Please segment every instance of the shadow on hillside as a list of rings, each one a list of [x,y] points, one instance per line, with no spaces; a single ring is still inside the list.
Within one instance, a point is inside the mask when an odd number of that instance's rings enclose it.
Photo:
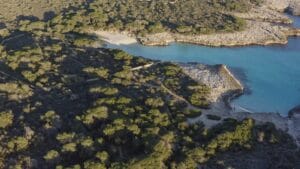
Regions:
[[[0,29],[2,29],[6,28],[6,24],[4,22],[0,22]]]
[[[41,20],[37,17],[32,15],[25,16],[27,15],[20,15],[18,16],[17,16],[15,21],[18,23],[23,20],[28,20],[32,22]]]
[[[44,13],[43,18],[44,21],[48,21],[54,18],[56,15],[54,11],[48,11]]]

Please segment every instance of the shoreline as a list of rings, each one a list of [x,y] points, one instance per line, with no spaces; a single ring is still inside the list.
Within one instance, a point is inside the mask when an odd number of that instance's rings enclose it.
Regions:
[[[186,43],[215,47],[236,47],[254,45],[260,45],[264,46],[269,45],[283,45],[288,43],[289,37],[300,36],[300,28],[295,28],[290,25],[279,25],[282,24],[290,24],[283,15],[281,10],[262,9],[268,12],[266,16],[259,16],[261,8],[254,8],[258,11],[253,15],[246,14],[247,22],[247,27],[244,31],[229,33],[220,33],[208,35],[185,35],[167,32],[144,36],[146,37],[138,37],[128,32],[100,31],[95,31],[91,32],[98,36],[103,37],[106,42],[117,45],[127,45],[139,42],[144,45],[153,46],[166,46],[173,42]],[[293,137],[298,146],[300,146],[300,112],[295,112],[286,117],[277,113],[252,112],[232,105],[231,101],[244,93],[244,86],[226,66],[222,65],[223,73],[216,72],[214,66],[201,65],[205,67],[200,68],[190,64],[180,65],[181,67],[190,66],[185,70],[187,75],[199,82],[207,84],[212,83],[212,86],[216,86],[214,90],[215,92],[211,98],[213,102],[210,110],[203,110],[203,116],[188,120],[192,122],[202,121],[206,127],[212,127],[222,121],[215,121],[207,119],[205,115],[210,114],[216,115],[222,117],[222,119],[229,118],[233,118],[239,120],[246,118],[253,118],[258,124],[261,123],[271,122],[279,129],[283,130]],[[211,76],[220,78],[222,82],[218,83],[206,79]],[[227,87],[222,88],[223,81],[227,83]],[[282,18],[271,18],[275,15]]]
[[[284,13],[290,8],[291,9],[300,10],[300,3],[294,0],[283,0],[283,2],[279,2],[272,0],[265,0],[264,5],[253,7],[249,12],[243,13],[231,13],[232,15],[246,20],[246,26],[244,30],[232,32],[219,32],[211,34],[205,34],[189,35],[171,32],[165,32],[153,34],[149,34],[142,36],[138,36],[131,32],[122,31],[96,30],[89,32],[98,36],[108,43],[116,45],[127,45],[137,43],[148,46],[166,46],[173,42],[193,44],[214,47],[234,47],[254,45],[260,45],[264,46],[269,45],[284,45],[288,43],[288,38],[294,36],[300,36],[300,28],[296,28],[292,26],[293,20]],[[294,15],[297,13],[288,12]]]
[[[104,41],[111,44],[118,45],[126,45],[133,44],[138,42],[136,38],[131,36],[130,35],[128,32],[120,32],[108,31],[99,30],[95,31],[89,31],[91,32],[102,39]]]
[[[294,36],[300,36],[300,29],[286,26],[278,25],[268,22],[255,21],[247,20],[247,26],[246,30],[229,33],[217,33],[213,34],[193,35],[186,35],[175,33],[166,32],[148,35],[141,37],[137,37],[138,42],[143,45],[150,46],[166,46],[174,42],[183,43],[187,43],[206,46],[215,47],[233,47],[255,45],[259,45],[263,46],[280,44],[278,45],[284,45],[288,43],[288,38]]]
[[[213,76],[220,77],[220,79],[227,83],[227,87],[222,88],[222,82],[216,85],[213,91],[216,91],[212,97],[212,105],[211,109],[207,110],[203,110],[203,115],[201,117],[193,119],[189,119],[190,122],[194,122],[201,121],[209,128],[218,124],[221,121],[215,121],[207,119],[205,115],[210,114],[216,115],[222,117],[222,119],[227,118],[233,118],[238,120],[242,120],[245,118],[251,118],[255,120],[258,124],[269,122],[273,123],[277,128],[282,130],[288,133],[294,139],[298,146],[300,146],[300,113],[294,113],[286,117],[281,115],[277,113],[271,113],[257,112],[245,111],[246,109],[239,107],[234,107],[231,103],[232,100],[244,94],[244,89],[245,89],[242,83],[236,77],[232,71],[224,65],[217,65],[222,67],[219,69],[224,71],[217,71],[216,67],[212,66],[205,65],[199,64],[195,65],[202,65],[201,71],[204,71],[204,77],[208,77]],[[199,77],[203,76],[203,72],[198,72],[197,68],[194,64],[188,63],[190,64],[178,64],[182,67],[185,65],[193,66],[186,70],[195,70],[195,72],[186,71],[186,74],[195,80],[199,82],[207,84],[211,83],[215,83],[216,81],[209,78],[212,81],[207,81],[203,82],[203,79],[199,79]],[[114,33],[117,35],[121,34],[125,42],[129,36],[124,33]]]
[[[270,122],[274,124],[276,128],[281,130],[289,134],[295,141],[298,146],[300,146],[300,113],[298,109],[294,108],[295,111],[291,113],[290,112],[288,116],[284,116],[278,113],[253,112],[249,111],[240,107],[234,107],[231,103],[232,100],[244,94],[244,89],[245,89],[241,82],[237,79],[233,73],[224,65],[215,65],[211,66],[200,64],[193,64],[190,63],[186,64],[178,64],[183,68],[184,72],[199,83],[203,83],[211,87],[214,87],[213,91],[218,93],[212,94],[213,96],[211,108],[206,110],[202,110],[203,114],[199,117],[194,118],[189,120],[190,123],[195,123],[199,121],[203,122],[205,126],[209,128],[214,126],[221,122],[224,118],[232,118],[240,121],[246,118],[251,118],[255,120],[257,124],[260,124]],[[218,116],[223,119],[219,121],[214,121],[206,118],[206,114],[212,114]],[[205,79],[215,79],[216,76],[223,77],[218,81],[208,81]],[[215,71],[216,69],[220,69],[224,71]],[[223,90],[218,90],[217,88],[221,88]]]
[[[213,34],[193,35],[185,35],[174,33],[166,32],[155,34],[150,34],[143,37],[137,37],[132,34],[128,32],[108,31],[99,30],[93,31],[88,32],[94,34],[107,43],[117,45],[128,45],[132,44],[139,43],[146,46],[167,46],[173,43],[183,43],[199,45],[207,46],[212,47],[238,47],[256,45],[264,46],[273,45],[283,45],[287,44],[290,37],[296,37],[300,36],[300,28],[296,28],[278,25],[274,25],[268,22],[252,21],[248,21],[248,28],[242,31],[230,33],[217,33]]]

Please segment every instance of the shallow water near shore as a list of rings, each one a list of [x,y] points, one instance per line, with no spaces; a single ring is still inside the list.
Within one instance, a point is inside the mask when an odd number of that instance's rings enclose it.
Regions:
[[[164,47],[159,47],[143,46],[139,44],[123,45],[118,46],[114,45],[108,45],[109,48],[115,48],[122,49],[131,54],[157,60],[165,61],[184,62],[195,62],[207,64],[225,64],[234,70],[239,70],[243,72],[238,74],[243,74],[247,77],[241,77],[243,83],[248,87],[251,92],[249,92],[234,100],[231,104],[240,106],[254,112],[277,112],[285,116],[287,115],[289,110],[300,104],[300,37],[291,37],[287,45],[261,46],[233,47],[234,48],[222,47],[208,47],[189,44],[172,43],[171,45]],[[296,23],[292,24],[296,27],[300,27],[300,17],[296,17],[292,17]]]

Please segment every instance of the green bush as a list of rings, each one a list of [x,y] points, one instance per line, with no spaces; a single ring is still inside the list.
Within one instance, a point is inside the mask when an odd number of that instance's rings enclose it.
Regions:
[[[146,105],[154,108],[162,107],[164,105],[164,101],[160,98],[148,98],[145,102]]]
[[[201,110],[189,110],[186,115],[187,115],[188,118],[195,118],[201,116],[202,113]]]
[[[51,150],[49,151],[48,151],[44,157],[44,159],[48,161],[53,160],[59,157],[59,153],[55,150]]]
[[[7,144],[8,147],[11,152],[26,150],[28,148],[29,144],[28,140],[25,138],[20,136],[18,137],[12,138]]]
[[[216,115],[213,115],[209,114],[207,115],[206,115],[208,119],[212,120],[216,120],[217,121],[221,120],[221,117],[220,117]]]
[[[83,122],[83,123],[88,124],[93,124],[96,119],[99,120],[108,118],[108,108],[104,106],[100,106],[98,107],[92,108],[86,111],[86,113],[81,117]]]
[[[160,33],[165,31],[165,29],[163,25],[159,22],[157,22],[151,25],[149,25],[147,29],[149,33],[154,33],[152,34],[156,33]]]
[[[14,116],[12,112],[13,111],[2,111],[4,112],[0,112],[0,128],[4,128],[8,127],[13,124],[13,120]]]
[[[68,144],[64,144],[62,147],[62,152],[76,152],[77,151],[77,147],[76,143],[66,143]]]

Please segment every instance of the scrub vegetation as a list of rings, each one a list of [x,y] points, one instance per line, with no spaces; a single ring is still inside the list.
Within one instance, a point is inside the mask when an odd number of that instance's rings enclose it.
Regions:
[[[72,8],[46,21],[18,20],[16,29],[7,28],[5,35],[1,35],[0,62],[0,168],[53,168],[60,169],[75,168],[96,169],[113,168],[117,169],[126,168],[158,168],[187,169],[203,166],[215,168],[237,167],[250,168],[295,168],[299,163],[299,153],[292,139],[283,132],[278,130],[271,124],[263,124],[257,125],[253,119],[245,119],[241,121],[230,119],[222,120],[215,116],[209,116],[213,119],[221,121],[220,124],[210,129],[206,129],[201,122],[193,124],[188,123],[188,118],[201,116],[201,109],[207,109],[211,105],[208,99],[211,89],[204,84],[199,84],[184,73],[180,67],[173,63],[166,62],[162,63],[134,56],[119,50],[107,49],[99,47],[100,40],[84,31],[93,27],[109,29],[110,20],[108,16],[108,9],[96,5],[107,1],[97,1],[85,7]],[[264,160],[253,167],[251,159],[257,160],[257,154]],[[139,69],[133,69],[151,63],[155,63],[150,67]],[[108,1],[117,3],[126,1]],[[173,5],[182,2],[174,1]],[[128,0],[127,6],[133,2]],[[161,24],[166,22],[161,19]]]
[[[13,21],[17,16],[18,20],[27,19],[36,20],[40,18],[48,19],[53,17],[54,13],[58,13],[59,11],[68,12],[67,7],[78,8],[74,13],[78,12],[82,14],[89,13],[94,19],[89,20],[94,27],[98,29],[104,29],[124,31],[128,31],[139,35],[164,32],[169,31],[184,34],[204,34],[218,32],[229,32],[242,30],[245,25],[245,21],[230,14],[232,12],[246,12],[254,5],[258,5],[261,0],[214,0],[210,1],[204,0],[167,0],[146,1],[124,0],[115,1],[107,0],[101,0],[87,1],[80,6],[80,0],[75,1],[63,0],[64,1],[49,0],[49,4],[41,2],[40,0],[36,1],[21,2],[13,0],[17,2],[5,2],[2,8],[8,8],[5,10],[1,10],[2,20],[7,21]]]
[[[4,0],[0,0],[1,7],[0,8],[0,22],[4,22],[8,23],[14,21],[14,20],[18,20],[26,18],[34,20],[43,19],[47,20],[50,17],[62,11],[63,10],[68,8],[72,6],[77,6],[82,4],[83,0],[46,0],[48,1],[42,0],[12,0],[8,1]]]

